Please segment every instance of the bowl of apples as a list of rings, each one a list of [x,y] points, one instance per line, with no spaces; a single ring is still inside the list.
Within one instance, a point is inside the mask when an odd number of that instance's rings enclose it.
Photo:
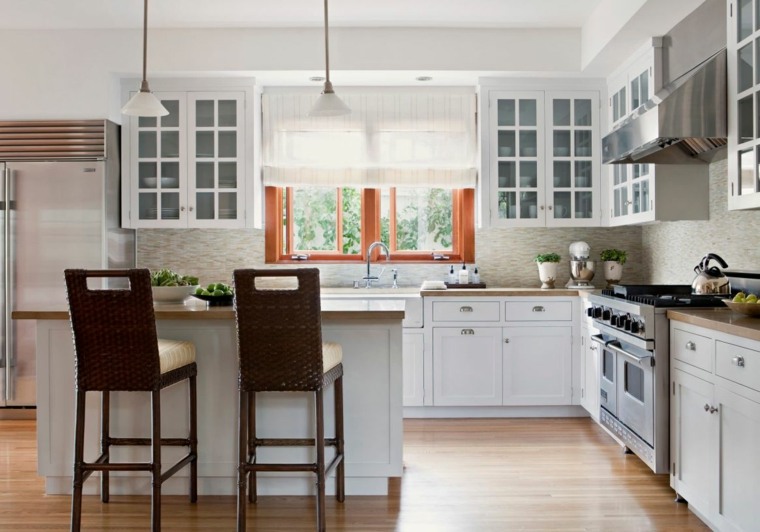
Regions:
[[[740,291],[730,300],[726,299],[724,302],[732,311],[751,317],[760,317],[760,302],[756,294],[746,294]]]
[[[192,295],[197,298],[207,302],[211,306],[230,306],[233,304],[234,296],[231,286],[224,283],[212,283],[205,287],[198,287]]]

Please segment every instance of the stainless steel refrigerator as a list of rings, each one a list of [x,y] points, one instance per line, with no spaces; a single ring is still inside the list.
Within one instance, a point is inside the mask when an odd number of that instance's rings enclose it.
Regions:
[[[14,409],[33,409],[36,403],[35,360],[35,327],[32,321],[11,319],[11,310],[37,310],[49,308],[67,308],[63,271],[67,268],[108,268],[133,267],[135,263],[135,232],[120,228],[120,189],[119,126],[108,120],[90,121],[0,122],[0,256],[0,291],[2,302],[0,309],[0,416],[11,417]]]

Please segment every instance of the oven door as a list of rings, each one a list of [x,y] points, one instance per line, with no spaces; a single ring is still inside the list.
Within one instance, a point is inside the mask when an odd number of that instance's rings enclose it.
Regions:
[[[599,352],[601,353],[600,366],[600,406],[616,417],[617,415],[617,393],[616,389],[617,375],[617,354],[612,350],[607,348],[605,340],[602,335],[594,335],[590,338],[599,345]]]
[[[616,353],[617,401],[617,419],[624,424],[651,446],[654,447],[654,358],[652,353],[618,341],[608,342],[606,348]]]

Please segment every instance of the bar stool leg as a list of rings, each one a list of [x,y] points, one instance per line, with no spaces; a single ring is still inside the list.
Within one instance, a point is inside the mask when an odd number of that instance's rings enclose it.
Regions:
[[[151,520],[153,532],[160,532],[161,528],[161,433],[160,429],[161,419],[160,394],[159,390],[151,391],[152,415],[152,498],[151,504],[152,514]]]
[[[101,394],[101,453],[105,458],[104,463],[110,463],[110,391],[103,391]],[[101,471],[101,500],[104,504],[109,502],[109,471]]]
[[[248,436],[247,459],[249,463],[256,463],[257,453],[257,449],[255,441],[256,437],[256,392],[248,392]],[[248,500],[252,503],[257,502],[257,472],[252,470],[248,474]]]
[[[325,442],[324,431],[324,416],[323,391],[320,389],[315,392],[316,412],[316,441],[317,463],[317,528],[319,532],[323,532],[326,528],[325,519],[325,467],[324,446]]]
[[[339,502],[344,502],[345,498],[345,468],[344,445],[343,403],[343,377],[339,376],[334,383],[335,417],[335,427],[337,444],[336,447],[336,454],[342,457],[336,469],[336,497]]]
[[[193,503],[197,502],[197,483],[198,461],[198,448],[197,425],[197,390],[196,375],[189,378],[190,402],[190,452],[193,457],[190,466],[190,501]]]
[[[83,486],[83,469],[82,471],[85,422],[85,391],[77,390],[76,395],[75,434],[74,467],[71,520],[71,532],[79,532],[81,527],[82,488]]]
[[[247,463],[246,459],[247,441],[248,415],[249,397],[247,396],[255,392],[245,392],[240,389],[239,394],[238,444],[238,485],[237,508],[237,531],[241,532],[245,531],[246,525],[246,498],[245,494],[247,474],[246,467]]]

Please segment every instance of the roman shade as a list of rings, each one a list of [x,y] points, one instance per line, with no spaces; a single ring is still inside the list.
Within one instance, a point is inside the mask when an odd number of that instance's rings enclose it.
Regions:
[[[270,186],[349,186],[369,188],[396,187],[474,188],[476,184],[476,96],[471,90],[423,91],[408,89],[354,89],[341,89],[341,96],[352,111],[349,115],[334,117],[309,117],[308,113],[318,95],[303,92],[271,91],[262,95],[263,130],[263,182]]]

